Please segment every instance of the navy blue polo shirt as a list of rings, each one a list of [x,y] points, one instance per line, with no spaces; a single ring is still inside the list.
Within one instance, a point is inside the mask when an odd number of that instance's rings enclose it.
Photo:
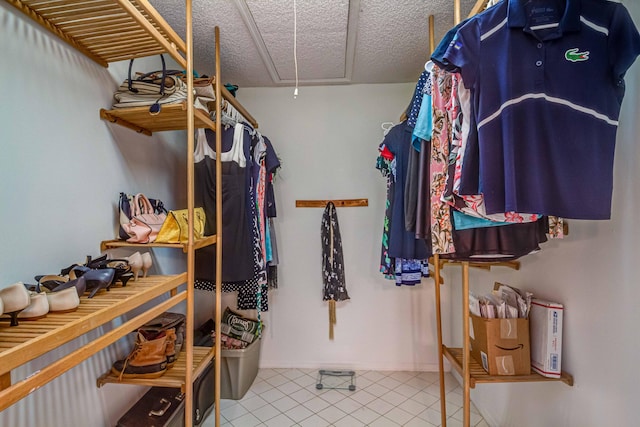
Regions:
[[[600,0],[540,0],[534,1],[506,0],[473,18],[459,29],[443,57],[462,73],[464,85],[472,91],[472,109],[477,127],[477,135],[468,141],[467,150],[479,152],[476,165],[464,163],[461,194],[484,194],[487,213],[515,212],[535,212],[567,218],[590,219],[606,219],[610,218],[615,140],[621,105],[625,90],[624,75],[640,53],[640,35],[623,4]],[[476,179],[464,173],[466,168],[479,171]]]

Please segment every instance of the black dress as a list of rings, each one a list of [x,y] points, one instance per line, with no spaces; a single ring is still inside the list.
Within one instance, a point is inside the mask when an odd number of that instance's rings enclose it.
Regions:
[[[249,225],[247,206],[246,174],[248,173],[241,138],[234,137],[234,128],[229,128],[222,131],[222,150],[222,167],[222,281],[241,281],[249,279],[253,276],[253,258],[252,235]],[[195,174],[194,191],[195,205],[203,207],[206,214],[205,235],[215,234],[216,214],[215,206],[216,198],[216,182],[215,178],[216,168],[215,139],[215,133],[209,130],[198,129],[194,162]],[[195,280],[215,283],[216,262],[215,257],[215,246],[209,246],[195,251]]]

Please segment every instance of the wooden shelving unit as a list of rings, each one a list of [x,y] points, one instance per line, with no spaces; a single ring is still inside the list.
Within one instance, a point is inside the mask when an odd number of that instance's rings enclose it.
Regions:
[[[220,336],[216,336],[213,349],[193,347],[194,313],[194,251],[216,243],[216,264],[222,265],[221,238],[222,221],[220,156],[217,156],[217,201],[216,235],[197,240],[190,229],[188,242],[181,244],[152,244],[140,245],[111,240],[102,242],[101,250],[119,247],[143,248],[156,247],[178,248],[187,254],[186,272],[176,276],[147,278],[89,299],[83,298],[78,312],[62,315],[50,314],[44,319],[10,328],[0,324],[0,411],[15,403],[28,394],[178,303],[186,302],[186,334],[183,350],[175,366],[159,379],[143,381],[127,379],[124,383],[180,387],[185,393],[185,426],[193,425],[193,398],[191,385],[209,361],[214,360],[215,390],[215,425],[220,425],[220,359],[215,357],[215,348],[220,348]],[[186,185],[188,221],[193,222],[194,198],[194,134],[196,128],[208,128],[216,131],[216,152],[221,153],[221,102],[229,103],[257,129],[258,124],[242,105],[220,83],[220,30],[215,27],[215,58],[214,87],[216,96],[214,118],[203,111],[194,108],[193,83],[193,51],[192,0],[185,0],[186,31],[184,42],[147,0],[4,0],[101,66],[107,67],[109,63],[165,53],[171,56],[186,73],[187,99],[182,103],[162,105],[160,114],[151,115],[147,107],[101,110],[99,118],[147,135],[161,131],[186,130],[187,169]],[[11,370],[87,332],[135,309],[161,295],[169,298],[25,379],[12,383]],[[215,324],[219,326],[221,321],[221,273],[219,268],[216,274]],[[108,374],[98,378],[98,385],[114,381]],[[184,290],[177,289],[184,284]]]
[[[562,377],[558,379],[545,377],[532,371],[530,375],[498,376],[489,375],[477,361],[472,357],[469,362],[470,380],[469,384],[470,388],[475,388],[475,384],[492,383],[521,382],[556,382],[560,381],[570,386],[573,386],[573,377],[566,373],[562,373]],[[463,374],[463,352],[462,348],[450,348],[443,345],[443,351],[444,355],[449,361],[454,369],[462,376]]]
[[[110,372],[105,373],[97,379],[98,388],[107,383],[124,384],[122,383],[130,384],[150,386],[170,387],[179,388],[184,392],[186,388],[185,384],[186,362],[184,354],[181,354],[176,361],[175,365],[159,378],[153,379],[132,379],[120,380],[117,375]],[[209,347],[193,347],[194,366],[199,367],[203,367],[215,357],[215,348]],[[193,377],[196,378],[199,373],[194,370]]]
[[[170,248],[177,248],[182,249],[182,251],[186,253],[188,249],[188,244],[186,243],[175,244],[167,243],[152,243],[148,244],[138,243],[132,243],[122,240],[108,240],[102,242],[100,247],[102,252],[108,249],[120,248],[124,247],[129,248],[136,248],[140,249],[157,247]],[[217,241],[217,235],[209,236],[196,240],[193,245],[194,249],[198,249],[215,244]]]
[[[185,300],[187,296],[186,291],[179,291],[178,287],[185,283],[186,272],[178,275],[168,276],[153,276],[128,283],[127,287],[116,287],[107,291],[101,290],[91,299],[83,295],[77,311],[70,313],[49,313],[45,318],[34,321],[21,321],[18,326],[11,327],[5,322],[0,323],[0,373],[1,383],[7,385],[0,390],[0,412],[38,388],[72,368],[79,363],[106,347],[173,306]],[[97,338],[69,354],[28,377],[12,384],[11,377],[12,370],[117,318],[130,312],[144,303],[157,299],[169,293],[175,294],[166,300],[158,303],[150,309]]]
[[[100,110],[100,117],[104,120],[123,126],[143,134],[150,135],[154,132],[176,130],[185,130],[187,118],[188,110],[186,102],[163,105],[159,114],[153,115],[149,113],[149,107],[135,107],[123,109]],[[204,111],[196,109],[194,111],[196,128],[208,128],[215,129],[215,124]]]
[[[503,266],[518,270],[521,264],[517,261],[507,262],[478,262],[443,260],[437,254],[432,257],[435,285],[436,315],[439,362],[441,416],[441,426],[446,427],[447,423],[446,406],[446,396],[444,378],[444,358],[446,357],[450,364],[462,378],[463,384],[463,427],[470,427],[470,389],[474,388],[476,384],[489,383],[494,384],[512,382],[562,382],[573,387],[573,377],[569,374],[563,372],[560,378],[547,378],[532,371],[529,375],[504,376],[489,375],[483,368],[471,355],[469,319],[469,271],[470,267],[478,268],[487,270],[497,266]],[[443,344],[441,310],[440,287],[443,283],[441,272],[443,265],[462,265],[462,304],[463,348],[451,348]]]
[[[186,44],[171,28],[146,0],[106,0],[98,2],[88,0],[66,1],[56,0],[52,1],[30,0],[5,0],[22,12],[88,57],[104,67],[113,62],[168,52],[182,68],[187,68],[187,61],[184,56],[187,50]]]
[[[430,261],[434,268],[429,270],[435,282],[436,313],[440,393],[441,427],[447,427],[446,402],[446,396],[444,378],[444,358],[446,357],[451,365],[462,378],[463,384],[463,427],[470,427],[470,389],[481,383],[532,382],[563,382],[569,386],[573,386],[573,376],[563,372],[560,379],[544,377],[532,371],[530,375],[508,376],[491,376],[471,356],[470,336],[469,293],[469,271],[470,267],[486,270],[499,266],[511,268],[516,270],[520,270],[520,261],[471,262],[442,259],[436,253]],[[443,344],[440,286],[445,284],[440,272],[445,264],[462,265],[462,322],[463,348],[450,348]],[[468,17],[472,17],[486,8],[488,0],[476,0]],[[454,24],[459,24],[461,20],[461,9],[460,0],[453,0]],[[430,42],[433,40],[434,19],[429,17]],[[568,235],[568,227],[566,222],[563,227],[564,233]],[[430,43],[430,50],[434,52],[434,44]]]

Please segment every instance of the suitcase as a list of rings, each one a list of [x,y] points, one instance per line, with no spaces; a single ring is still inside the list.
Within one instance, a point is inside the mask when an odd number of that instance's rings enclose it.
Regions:
[[[214,400],[215,386],[214,381],[215,377],[214,362],[210,361],[205,368],[202,374],[194,381],[193,390],[193,420],[194,426],[198,427],[208,415],[213,408],[214,404]]]
[[[153,387],[144,395],[118,420],[117,427],[184,427],[184,395],[179,388],[161,387]]]
[[[153,387],[118,420],[117,427],[184,427],[184,395],[179,388],[163,387]],[[193,398],[193,426],[199,426],[213,408],[214,398],[214,370],[213,362],[209,362],[202,374],[194,382],[193,387],[194,391]]]

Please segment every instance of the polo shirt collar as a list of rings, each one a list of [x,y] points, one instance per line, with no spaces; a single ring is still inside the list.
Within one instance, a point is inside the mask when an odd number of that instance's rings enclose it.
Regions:
[[[566,0],[565,12],[560,22],[560,28],[563,32],[580,31],[581,27],[580,18],[581,0]],[[524,28],[527,23],[527,19],[526,10],[524,4],[525,2],[521,0],[508,0],[507,23],[510,28]]]

